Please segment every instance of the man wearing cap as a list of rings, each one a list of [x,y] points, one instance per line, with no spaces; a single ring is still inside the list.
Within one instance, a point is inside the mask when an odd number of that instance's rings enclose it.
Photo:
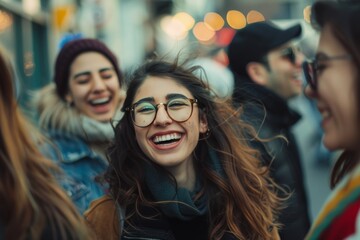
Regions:
[[[301,65],[304,56],[293,46],[292,41],[301,35],[301,26],[298,24],[287,29],[281,29],[269,22],[257,22],[237,31],[232,41],[228,46],[229,66],[235,77],[235,88],[233,94],[233,102],[236,107],[244,106],[243,119],[255,127],[260,137],[267,139],[281,135],[288,139],[276,138],[264,143],[264,147],[273,159],[270,167],[271,173],[276,183],[292,193],[285,203],[285,207],[281,212],[278,220],[283,226],[279,233],[282,240],[290,240],[303,239],[309,229],[310,223],[306,193],[304,186],[302,169],[297,144],[290,128],[300,119],[300,115],[288,107],[287,100],[300,94],[302,90]],[[264,148],[257,143],[253,143],[263,150],[265,156]]]

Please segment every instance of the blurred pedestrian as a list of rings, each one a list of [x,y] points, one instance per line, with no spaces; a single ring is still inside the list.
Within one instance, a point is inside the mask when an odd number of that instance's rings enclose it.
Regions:
[[[191,63],[191,65],[198,65],[202,67],[202,69],[198,69],[200,70],[195,73],[199,76],[204,75],[210,87],[216,96],[223,99],[230,98],[232,94],[234,85],[234,81],[233,76],[230,70],[225,66],[218,62],[214,59],[210,57],[200,57],[195,59]]]
[[[91,239],[86,225],[83,219],[78,213],[70,199],[58,184],[50,171],[57,172],[58,168],[49,160],[42,156],[35,143],[36,128],[33,127],[22,114],[15,97],[15,82],[13,69],[8,58],[3,49],[0,49],[0,72],[1,76],[0,87],[0,199],[1,203],[0,208],[0,239]]]
[[[233,94],[233,102],[236,107],[242,107],[244,112],[242,119],[254,126],[261,138],[274,140],[264,143],[266,151],[262,150],[265,157],[268,151],[274,160],[268,160],[271,164],[271,174],[275,182],[291,192],[285,207],[280,214],[279,221],[283,226],[279,232],[281,239],[290,240],[303,239],[310,226],[310,220],[306,193],[304,185],[303,172],[297,143],[291,131],[294,124],[300,119],[300,115],[288,106],[287,100],[300,94],[302,90],[301,67],[303,56],[293,44],[293,40],[301,35],[301,26],[297,24],[287,29],[281,29],[270,22],[259,22],[248,25],[237,32],[228,47],[229,65],[235,76],[235,88]],[[280,135],[285,136],[287,142],[282,138],[273,138]],[[260,144],[256,144],[260,148],[264,149]]]
[[[111,162],[107,176],[110,186],[110,194],[92,203],[91,208],[84,214],[99,238],[120,239],[270,239],[278,239],[276,216],[279,200],[274,192],[275,188],[267,174],[267,168],[262,167],[256,150],[249,147],[243,133],[244,129],[249,126],[240,121],[230,103],[217,102],[206,86],[194,73],[197,68],[186,69],[176,61],[174,63],[154,59],[147,62],[132,74],[123,109],[125,115],[116,127],[115,141],[109,154]]]
[[[39,91],[34,101],[38,116],[40,127],[54,143],[54,148],[48,148],[46,153],[57,161],[68,177],[62,181],[62,184],[81,212],[88,208],[90,201],[104,194],[105,186],[100,185],[100,176],[107,169],[106,151],[108,144],[113,140],[114,132],[111,121],[118,121],[123,116],[120,111],[124,98],[124,86],[123,77],[116,57],[105,44],[95,39],[81,38],[70,41],[64,45],[57,56],[55,66],[54,83],[49,84]]]
[[[331,178],[331,186],[333,190],[315,221],[306,239],[360,239],[359,221],[360,217],[360,168],[359,164],[360,156],[360,123],[360,77],[359,73],[360,65],[360,29],[357,24],[360,20],[360,1],[318,1],[312,7],[312,25],[320,31],[320,40],[314,61],[304,63],[304,72],[308,83],[306,94],[317,101],[317,106],[322,118],[322,127],[324,131],[323,143],[329,150],[343,150],[342,154],[335,164]]]
[[[234,78],[232,73],[227,66],[227,55],[223,47],[215,46],[209,46],[205,47],[199,48],[199,53],[189,62],[189,66],[199,66],[203,67],[194,73],[201,78],[208,82],[210,88],[215,95],[220,98],[224,99],[231,98],[234,87]]]

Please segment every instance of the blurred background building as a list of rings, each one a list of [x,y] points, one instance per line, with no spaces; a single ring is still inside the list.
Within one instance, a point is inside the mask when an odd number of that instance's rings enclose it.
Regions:
[[[307,7],[313,1],[284,0],[124,0],[0,0],[0,42],[12,55],[17,67],[18,77],[21,83],[21,89],[27,90],[36,89],[50,81],[52,76],[52,67],[62,38],[68,33],[80,33],[86,37],[93,37],[103,40],[119,57],[121,67],[126,70],[139,63],[154,52],[158,54],[176,54],[181,48],[184,52],[202,49],[206,51],[213,46],[225,46],[230,40],[234,30],[242,28],[248,23],[265,19],[285,21],[294,20],[302,20],[307,17],[306,11]],[[24,91],[20,98],[21,103],[26,101],[27,95]]]

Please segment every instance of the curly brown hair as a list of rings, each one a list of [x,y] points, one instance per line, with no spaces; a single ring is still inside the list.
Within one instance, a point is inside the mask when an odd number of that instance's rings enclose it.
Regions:
[[[160,59],[153,59],[148,61],[136,70],[131,76],[126,98],[123,109],[131,105],[138,88],[149,76],[171,78],[190,91],[195,99],[199,101],[200,114],[206,114],[210,134],[200,139],[196,148],[193,153],[195,171],[201,171],[203,186],[201,193],[209,193],[209,219],[210,225],[209,239],[221,239],[226,232],[231,232],[237,239],[272,239],[273,235],[272,229],[277,229],[276,219],[279,203],[279,199],[276,194],[273,181],[268,177],[268,169],[261,164],[260,153],[248,145],[250,133],[254,130],[239,119],[240,112],[232,107],[231,103],[218,100],[211,94],[206,84],[193,74],[199,67],[187,68],[177,60],[170,62]],[[116,126],[114,143],[109,154],[110,164],[106,177],[110,185],[110,191],[113,196],[122,207],[133,206],[136,212],[140,205],[157,206],[161,203],[151,201],[146,194],[146,185],[144,181],[144,170],[142,166],[144,162],[151,163],[149,159],[143,154],[136,141],[130,113],[126,111],[124,116]],[[208,163],[210,149],[215,151],[222,164],[225,177],[215,171]],[[127,213],[127,217],[135,213]]]

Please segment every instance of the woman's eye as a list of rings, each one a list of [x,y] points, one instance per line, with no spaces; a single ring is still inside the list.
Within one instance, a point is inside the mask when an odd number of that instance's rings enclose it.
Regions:
[[[102,78],[103,79],[109,79],[113,77],[114,75],[114,71],[112,70],[104,70],[106,71],[102,71],[100,74],[100,75]]]
[[[326,68],[326,65],[322,63],[321,63],[317,65],[315,69],[316,73],[319,74]]]
[[[188,101],[180,100],[176,100],[169,102],[168,105],[169,108],[173,108],[185,106],[190,105],[186,102]]]
[[[89,82],[91,80],[88,78],[78,78],[80,79],[76,79],[76,83],[79,84],[85,84]]]
[[[155,111],[155,109],[153,105],[149,104],[142,104],[138,106],[135,109],[136,112],[139,113],[147,113]]]
[[[104,79],[108,79],[112,78],[114,74],[113,71],[108,71],[101,73],[101,77]]]
[[[138,112],[146,112],[153,111],[153,108],[147,107],[143,107],[145,108],[138,109]]]

